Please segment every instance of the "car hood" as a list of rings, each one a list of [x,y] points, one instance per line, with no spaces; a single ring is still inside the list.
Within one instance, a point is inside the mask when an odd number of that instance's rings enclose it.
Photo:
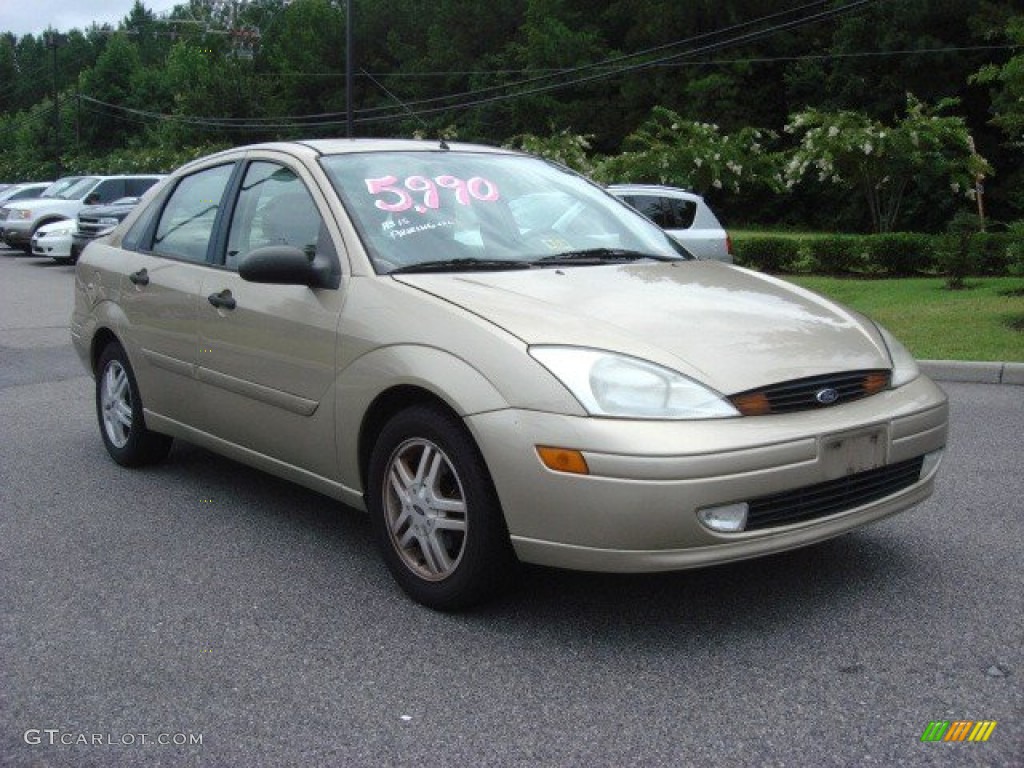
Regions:
[[[50,213],[69,213],[73,215],[84,205],[81,200],[68,200],[56,198],[40,197],[5,203],[4,207],[21,210],[27,209],[41,214]]]
[[[83,207],[79,213],[80,216],[93,217],[116,217],[123,218],[134,209],[137,203],[130,204],[116,204],[92,205]]]
[[[877,328],[863,317],[799,287],[754,272],[714,262],[688,261],[683,262],[538,269],[517,271],[396,275],[394,279],[458,306],[489,321],[529,344],[573,345],[620,352],[668,366],[728,395],[783,381],[834,372],[892,367],[886,348]]]

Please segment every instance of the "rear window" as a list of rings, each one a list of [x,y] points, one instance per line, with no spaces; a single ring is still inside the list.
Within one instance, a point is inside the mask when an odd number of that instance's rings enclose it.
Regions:
[[[651,219],[663,229],[686,229],[692,226],[696,215],[697,207],[696,203],[682,199],[649,195],[626,195],[623,199],[632,206]]]

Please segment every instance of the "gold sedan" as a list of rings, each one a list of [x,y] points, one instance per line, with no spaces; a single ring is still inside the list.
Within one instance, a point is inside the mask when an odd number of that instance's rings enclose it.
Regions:
[[[683,569],[782,551],[836,536],[911,506],[929,496],[947,435],[947,402],[898,341],[865,317],[777,279],[725,264],[695,259],[654,224],[595,185],[539,158],[487,147],[398,140],[336,140],[265,144],[231,150],[188,164],[157,186],[111,235],[88,246],[77,265],[72,337],[83,362],[93,374],[100,435],[113,460],[130,467],[161,460],[178,437],[309,487],[370,513],[386,563],[400,585],[417,601],[445,611],[470,606],[507,584],[519,561],[569,568],[623,572]]]

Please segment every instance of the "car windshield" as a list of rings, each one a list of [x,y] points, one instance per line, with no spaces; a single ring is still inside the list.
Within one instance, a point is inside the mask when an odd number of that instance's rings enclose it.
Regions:
[[[63,192],[76,184],[84,178],[80,176],[74,176],[72,177],[64,177],[55,181],[44,189],[41,196],[51,198],[61,196]]]
[[[80,200],[86,196],[92,189],[96,185],[97,179],[93,177],[81,177],[72,184],[63,188],[56,193],[48,196],[66,200]]]
[[[321,160],[335,188],[352,217],[378,273],[401,271],[461,271],[469,269],[509,269],[594,264],[640,259],[673,260],[690,258],[686,251],[653,224],[583,178],[540,159],[525,155],[437,150],[430,151],[352,153],[327,156]]]

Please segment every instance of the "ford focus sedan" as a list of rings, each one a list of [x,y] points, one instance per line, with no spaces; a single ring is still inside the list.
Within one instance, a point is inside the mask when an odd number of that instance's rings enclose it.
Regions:
[[[90,246],[78,262],[71,337],[93,376],[100,437],[113,460],[129,467],[166,458],[173,438],[182,439],[311,488],[369,513],[387,567],[410,597],[437,610],[466,608],[505,586],[520,561],[564,568],[617,572],[668,571],[756,557],[832,538],[912,506],[929,496],[947,437],[947,400],[897,340],[865,317],[777,279],[721,263],[696,260],[656,225],[597,186],[539,158],[489,147],[400,140],[326,140],[258,145],[226,151],[189,164],[158,185],[109,237]],[[537,216],[537,200],[562,209]]]

